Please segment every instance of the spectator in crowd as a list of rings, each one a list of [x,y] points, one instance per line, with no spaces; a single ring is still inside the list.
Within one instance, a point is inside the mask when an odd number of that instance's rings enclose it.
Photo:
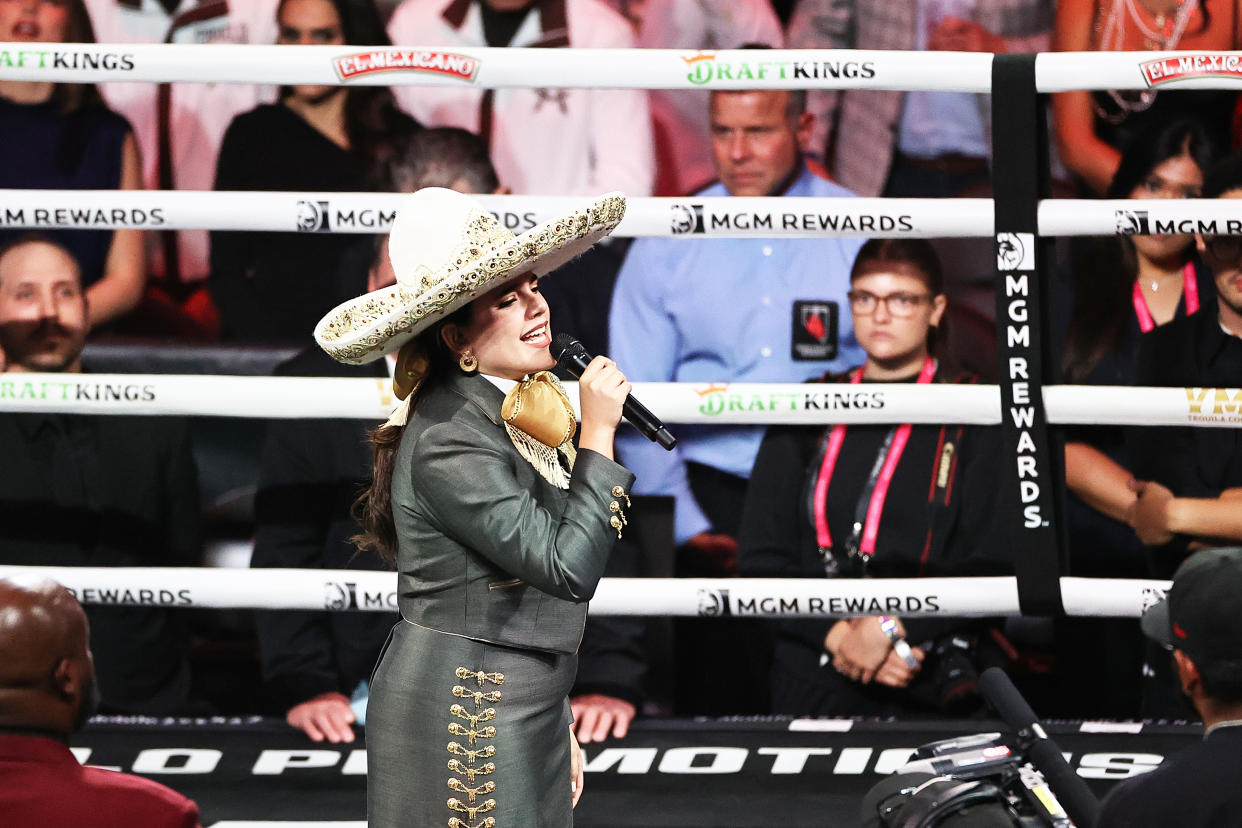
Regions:
[[[945,425],[839,426],[787,426],[768,429],[751,475],[739,538],[739,567],[743,575],[767,577],[904,577],[1003,574],[1005,564],[996,530],[995,459],[1002,451],[996,429]],[[779,624],[771,674],[772,712],[799,715],[893,715],[901,713],[968,712],[981,703],[973,671],[982,661],[1001,661],[986,622],[873,616],[834,621],[798,620]],[[866,242],[851,272],[850,300],[855,333],[866,355],[863,365],[845,373],[828,373],[826,383],[970,382],[935,359],[947,304],[940,264],[930,243],[924,240],[897,239]],[[962,664],[971,669],[957,679],[949,676]]]
[[[1202,313],[1181,317],[1142,337],[1136,385],[1211,388],[1235,388],[1242,373],[1242,239],[1228,235],[1197,235],[1196,247],[1215,280],[1216,307],[1207,306]],[[1242,485],[1242,437],[1237,429],[1180,427],[1172,430],[1138,430],[1132,443],[1137,477],[1149,481],[1137,505],[1141,510],[1163,503],[1166,520],[1180,516],[1168,508],[1167,491],[1184,498],[1213,498]],[[1202,193],[1208,198],[1242,199],[1242,155],[1236,154],[1213,166],[1206,176]],[[1193,526],[1167,527],[1183,537],[1170,550],[1179,555],[1188,537],[1204,540],[1229,534],[1209,521],[1195,521]],[[1218,407],[1224,410],[1221,399],[1204,397],[1198,408],[1209,415]],[[1173,567],[1167,565],[1156,576],[1166,575]]]
[[[223,139],[215,184],[218,190],[351,191],[389,188],[382,176],[388,161],[419,127],[397,108],[388,87],[282,86],[279,103],[262,105],[234,119]],[[318,319],[328,309],[346,298],[332,288],[340,260],[353,241],[347,233],[212,232],[211,283],[225,338],[250,341],[306,342]],[[280,44],[318,44],[385,45],[388,41],[372,7],[343,0],[282,0],[277,11]],[[330,202],[302,202],[301,230],[336,230]]]
[[[823,159],[833,179],[862,196],[946,197],[987,186],[991,136],[990,99],[985,95],[940,91],[911,92],[857,89],[811,93],[808,105],[817,122],[808,147]],[[1008,53],[1045,51],[1049,45],[1053,4],[1046,0],[798,0],[789,27],[789,48],[845,49],[932,50]]]
[[[1233,825],[1242,811],[1242,789],[1236,782],[1242,772],[1242,629],[1238,624],[1242,591],[1242,550],[1236,547],[1198,551],[1177,568],[1168,597],[1146,610],[1141,623],[1145,634],[1171,653],[1179,688],[1190,700],[1206,728],[1203,742],[1170,757],[1149,773],[1118,783],[1103,801],[1096,828],[1141,828],[1176,825],[1192,828]]]
[[[615,190],[634,197],[651,194],[655,169],[646,90],[534,89],[484,89],[465,84],[456,86],[400,86],[396,92],[399,102],[424,124],[462,127],[484,137],[500,178],[513,192],[528,194],[583,195]],[[387,30],[396,45],[456,47],[542,47],[633,48],[635,39],[629,22],[598,0],[407,0],[394,11]]]
[[[161,83],[110,82],[100,85],[105,101],[132,123],[142,155],[142,180],[149,189],[208,190],[212,187],[220,141],[233,116],[272,96],[273,89],[256,76],[256,85],[199,82]],[[212,0],[180,0],[176,2],[133,2],[129,0],[83,0],[100,43],[248,44],[271,44],[276,38],[275,10],[279,0],[251,0],[245,3],[223,3]],[[155,297],[152,316],[176,330],[204,334],[219,325],[203,287],[209,271],[208,234],[205,230],[162,231],[146,233],[149,270],[157,279],[148,295]],[[194,324],[169,317],[184,304]]]
[[[1142,235],[1140,214],[1132,214],[1123,230],[1131,234],[1071,241],[1072,281],[1061,289],[1059,318],[1066,319],[1061,365],[1063,381],[1078,385],[1137,385],[1139,341],[1145,333],[1176,318],[1182,318],[1214,305],[1215,288],[1211,273],[1195,257],[1192,235]],[[1090,577],[1145,577],[1148,573],[1147,555],[1127,521],[1136,496],[1129,485],[1133,464],[1122,427],[1076,427],[1066,432],[1066,477],[1072,497],[1067,500],[1071,574]],[[1136,624],[1130,619],[1065,618],[1057,620],[1057,651],[1060,716],[1138,715],[1142,639]],[[1212,163],[1212,147],[1202,127],[1191,119],[1155,125],[1128,148],[1107,194],[1109,198],[1192,198],[1201,195],[1204,170]],[[1099,693],[1083,694],[1077,690],[1086,676],[1096,676]]]
[[[12,412],[0,418],[0,456],[4,457],[4,474],[0,476],[0,563],[22,565],[97,566],[191,566],[199,563],[201,550],[197,480],[187,425],[181,419],[116,415],[92,416]],[[116,399],[119,406],[150,393],[140,384],[95,383],[82,371],[81,354],[87,330],[88,306],[76,262],[65,248],[46,238],[26,236],[0,250],[0,344],[5,358],[6,382],[20,387],[25,372],[64,373],[66,394],[89,399]],[[190,710],[190,675],[184,617],[168,607],[180,601],[173,592],[148,590],[148,606],[91,606],[88,613],[104,708],[110,711],[165,714]],[[31,384],[29,394],[61,394],[59,390]]]
[[[747,44],[763,44],[771,48],[781,48],[785,41],[781,24],[768,0],[617,0],[613,0],[637,27],[637,45],[641,48],[697,50],[737,49]],[[656,156],[656,180],[654,194],[660,196],[682,196],[708,186],[715,178],[711,152],[711,137],[706,115],[707,91],[681,90],[649,90]]]
[[[370,477],[370,453],[365,420],[301,419],[281,421],[267,430],[261,457],[259,488],[255,506],[256,533],[251,567],[389,570],[372,550],[359,552],[350,540],[359,530],[350,512],[354,500]],[[286,720],[315,741],[353,742],[352,723],[365,724],[366,683],[395,617],[383,612],[350,612],[259,611],[255,614],[263,677],[269,697],[285,712]],[[338,363],[313,346],[276,368],[277,376],[375,377],[386,386],[392,370],[388,360],[360,366]],[[376,290],[395,283],[387,253],[387,236],[382,236],[367,276],[366,290]]]
[[[1136,435],[1136,475],[1147,482],[1136,486],[1140,493],[1130,519],[1145,542],[1172,552],[1175,561],[1189,542],[1208,543],[1217,538],[1242,539],[1237,504],[1242,492],[1242,436],[1236,428],[1141,429]],[[1180,318],[1142,338],[1137,385],[1218,389],[1237,387],[1242,376],[1242,237],[1227,235],[1197,235],[1196,245],[1215,282],[1215,307],[1207,306],[1202,313]],[[1212,168],[1204,181],[1205,198],[1242,199],[1242,155],[1234,154]],[[1236,410],[1236,400],[1221,398],[1228,393],[1208,390],[1201,400],[1191,401],[1192,412],[1224,415]],[[1155,576],[1164,576],[1171,569],[1167,562]]]
[[[0,82],[0,144],[5,150],[0,166],[0,188],[133,190],[141,188],[141,165],[137,143],[127,120],[105,106],[96,85],[4,80]],[[141,298],[146,280],[142,233],[135,229],[54,231],[53,237],[68,248],[79,263],[90,306],[89,326],[104,325],[131,310]],[[66,0],[60,3],[24,2],[0,2],[0,39],[12,42],[58,42],[95,43],[95,37],[82,0]],[[24,233],[19,229],[0,229],[0,245]]]
[[[861,355],[848,318],[838,313],[847,298],[849,268],[862,241],[850,238],[704,238],[691,245],[680,239],[641,239],[634,243],[618,277],[610,315],[611,352],[635,382],[793,382],[858,363]],[[637,492],[675,497],[675,539],[679,546],[679,574],[717,576],[735,573],[736,536],[746,485],[763,430],[753,426],[681,427],[678,447],[670,453],[626,429],[618,435],[618,451],[638,476]],[[801,158],[801,146],[812,126],[801,91],[714,91],[709,103],[714,159],[720,182],[700,192],[704,196],[791,196],[850,196],[849,191],[815,176]],[[725,705],[720,712],[737,713],[739,704],[758,710],[766,707],[761,691],[738,682],[737,644],[719,641],[730,653],[679,642],[678,664],[687,677],[677,685],[688,691],[721,670],[716,687],[740,690],[741,699],[723,691],[704,703]],[[686,634],[697,627],[706,635],[731,635],[722,621],[692,619],[680,625]]]
[[[6,826],[75,826],[79,828],[120,828],[137,825],[153,828],[197,828],[199,811],[195,803],[166,787],[146,778],[81,764],[65,742],[85,725],[99,703],[86,614],[68,590],[48,579],[24,578],[0,579],[0,810]]]
[[[366,424],[358,420],[307,419],[284,421],[268,432],[263,452],[252,567],[390,569],[374,550],[358,551],[350,539],[360,531],[350,511],[354,500],[370,478],[371,455]],[[352,723],[365,724],[367,681],[395,617],[381,613],[322,613],[281,611],[255,615],[267,692],[286,710],[286,720],[316,741],[353,742]],[[645,663],[639,642],[645,626],[637,619],[590,618],[580,650],[579,689],[571,698],[581,742],[600,741],[607,733],[623,737],[642,700]],[[458,128],[433,128],[416,133],[405,148],[386,159],[386,177],[403,192],[439,185],[467,193],[492,193],[501,189],[481,139]],[[339,363],[314,346],[278,367],[277,375],[391,378],[392,358],[358,366]],[[347,271],[342,273],[347,297],[391,286],[396,281],[388,256],[387,235],[365,240],[372,257],[364,287]],[[634,550],[620,542],[610,561],[608,575],[635,575]]]
[[[1141,90],[1069,91],[1051,96],[1057,149],[1064,165],[1082,181],[1087,191],[1104,194],[1115,176],[1123,153],[1137,136],[1154,124],[1167,123],[1186,117],[1198,119],[1218,146],[1227,148],[1237,92],[1225,90],[1180,90],[1166,94],[1150,88]],[[1236,0],[1058,0],[1052,48],[1058,51],[1203,51],[1234,50],[1242,47],[1242,13]]]
[[[1242,485],[1242,436],[1236,428],[1186,427],[1171,428],[1139,427],[1127,434],[1134,475],[1146,484],[1135,484],[1140,494],[1130,513],[1130,523],[1152,550],[1152,577],[1167,578],[1189,550],[1220,537],[1236,537],[1236,492]],[[1140,344],[1136,385],[1196,388],[1235,388],[1242,373],[1242,246],[1235,235],[1200,235],[1196,237],[1197,250],[1215,279],[1216,307],[1206,306],[1200,313],[1179,318],[1144,335]],[[1147,667],[1155,678],[1144,683],[1143,716],[1177,715],[1183,705],[1181,699],[1168,693],[1168,683],[1160,676],[1166,665],[1164,659],[1153,659],[1150,647]],[[1242,198],[1242,155],[1233,155],[1214,165],[1205,175],[1203,193],[1206,198]],[[1227,403],[1209,390],[1199,401],[1188,400],[1192,413],[1227,416]]]

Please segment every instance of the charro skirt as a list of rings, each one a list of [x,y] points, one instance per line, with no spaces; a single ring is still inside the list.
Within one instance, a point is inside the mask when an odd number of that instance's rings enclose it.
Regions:
[[[453,828],[523,828],[572,826],[568,693],[576,673],[576,655],[559,655],[501,646],[443,633],[402,621],[393,628],[373,675],[366,727],[368,763],[368,823],[371,828],[446,826]]]

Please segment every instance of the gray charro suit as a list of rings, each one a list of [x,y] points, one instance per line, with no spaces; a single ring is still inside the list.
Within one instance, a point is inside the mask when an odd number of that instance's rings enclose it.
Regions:
[[[375,672],[368,715],[369,817],[370,826],[479,825],[492,816],[496,827],[571,825],[567,694],[572,684],[587,607],[617,535],[610,523],[614,508],[624,508],[633,474],[591,450],[579,453],[568,491],[550,486],[514,448],[499,417],[503,394],[485,378],[453,372],[442,384],[421,391],[398,451],[391,489],[398,537],[399,602],[403,620],[396,625]]]

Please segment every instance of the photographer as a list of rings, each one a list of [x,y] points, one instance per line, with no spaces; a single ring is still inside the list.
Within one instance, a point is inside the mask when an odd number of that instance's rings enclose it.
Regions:
[[[993,538],[995,506],[994,464],[1000,454],[999,433],[985,428],[909,424],[819,427],[794,426],[769,429],[758,454],[744,508],[739,541],[739,567],[742,575],[765,577],[902,577],[1001,574],[1006,566],[997,553],[1005,547]],[[771,678],[772,712],[799,715],[968,714],[980,707],[975,670],[1005,660],[986,622],[877,616],[845,620],[789,620],[778,627]],[[920,239],[869,240],[852,267],[849,297],[855,333],[867,356],[864,365],[843,375],[827,375],[824,382],[860,384],[859,392],[872,393],[882,383],[963,381],[933,358],[947,304],[940,265],[930,244]]]
[[[1238,825],[1242,809],[1242,719],[1242,629],[1237,622],[1242,613],[1242,547],[1203,550],[1189,557],[1175,572],[1169,597],[1148,609],[1141,620],[1144,633],[1170,651],[1180,686],[1202,718],[1206,729],[1203,742],[1171,758],[1155,770],[1117,785],[1104,801],[1096,828],[1138,828],[1175,825],[1185,828]]]

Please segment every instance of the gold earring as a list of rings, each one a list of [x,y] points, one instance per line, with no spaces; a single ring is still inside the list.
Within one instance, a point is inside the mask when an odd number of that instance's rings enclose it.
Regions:
[[[477,370],[478,363],[476,358],[471,352],[467,351],[460,355],[459,360],[459,366],[462,371],[466,373],[471,373]]]

